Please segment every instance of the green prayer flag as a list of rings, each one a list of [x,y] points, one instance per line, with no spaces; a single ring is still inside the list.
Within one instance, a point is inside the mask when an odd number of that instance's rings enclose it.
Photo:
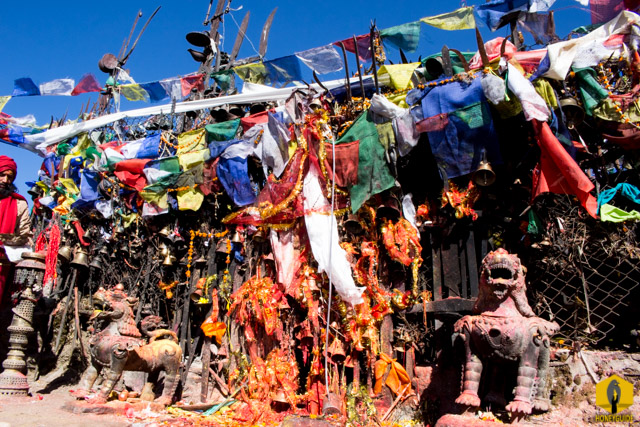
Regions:
[[[395,186],[395,179],[391,174],[385,159],[385,150],[379,140],[378,131],[369,111],[367,110],[360,115],[346,132],[337,140],[336,144],[359,141],[359,150],[358,179],[357,183],[349,189],[351,200],[351,209],[353,213],[357,212],[364,203],[372,196]]]
[[[231,69],[229,70],[223,70],[216,72],[212,72],[211,76],[219,87],[220,87],[222,91],[226,91],[230,89],[232,80],[235,72]]]
[[[205,126],[206,134],[206,139],[207,143],[214,141],[228,141],[234,138],[240,124],[240,119],[231,120],[219,123],[211,124]]]
[[[418,46],[420,35],[420,21],[417,21],[408,23],[380,30],[380,36],[384,44],[389,44],[404,51],[411,52],[415,52]]]

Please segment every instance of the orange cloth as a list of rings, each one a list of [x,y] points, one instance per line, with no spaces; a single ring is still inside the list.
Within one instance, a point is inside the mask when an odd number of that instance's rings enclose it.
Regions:
[[[376,361],[374,370],[375,374],[376,382],[374,386],[374,393],[379,394],[382,389],[382,382],[387,366],[391,363],[391,367],[385,383],[395,395],[399,395],[406,388],[405,394],[408,394],[411,390],[409,375],[400,363],[381,352],[379,361]]]

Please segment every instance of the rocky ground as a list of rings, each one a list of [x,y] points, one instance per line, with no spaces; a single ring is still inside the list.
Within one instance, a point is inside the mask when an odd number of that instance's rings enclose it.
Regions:
[[[89,407],[82,402],[77,402],[68,392],[73,388],[68,385],[58,385],[49,378],[44,377],[39,381],[31,383],[32,396],[26,397],[0,397],[0,427],[37,426],[62,426],[69,427],[95,425],[111,427],[132,425],[136,427],[163,425],[216,425],[195,412],[175,411],[164,411],[159,406],[132,400],[125,402],[115,401],[91,410],[103,413],[99,415],[88,411]],[[607,413],[595,405],[595,382],[615,374],[634,384],[634,404],[620,414],[631,414],[635,421],[634,425],[640,425],[640,354],[636,353],[593,351],[584,351],[577,355],[559,354],[552,363],[552,380],[551,384],[553,409],[545,414],[535,415],[519,421],[519,425],[545,425],[568,426],[591,425],[621,425],[594,423],[595,416]],[[424,384],[417,390],[421,398],[420,404],[424,412],[430,415],[430,422],[421,425],[435,425],[439,413],[448,411],[446,391],[452,388],[447,384],[438,385],[439,378],[435,373],[436,369],[428,369],[430,384]],[[480,420],[491,420],[495,414],[484,412],[443,419],[438,425],[495,425]],[[281,424],[285,427],[338,425],[337,419],[326,420],[305,418],[290,418]],[[384,425],[409,425],[408,415],[412,411],[403,411],[401,404]],[[509,422],[508,415],[495,411],[499,421]]]

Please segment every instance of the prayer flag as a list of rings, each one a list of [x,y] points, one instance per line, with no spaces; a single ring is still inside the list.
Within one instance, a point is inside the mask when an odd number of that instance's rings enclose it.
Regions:
[[[44,83],[40,84],[40,95],[55,95],[70,96],[75,85],[75,79],[57,79],[49,82]]]
[[[361,114],[336,143],[337,144],[356,141],[360,140],[358,164],[357,184],[350,188],[351,208],[353,213],[357,212],[360,208],[370,197],[394,186],[396,181],[391,174],[385,159],[385,149],[380,143],[377,128],[368,110]]]
[[[473,7],[464,7],[454,11],[429,17],[425,17],[421,19],[421,22],[443,30],[460,30],[477,28],[473,14]]]
[[[420,21],[416,21],[414,22],[400,25],[380,30],[380,37],[386,45],[390,45],[408,52],[415,52],[418,46],[420,35]]]
[[[279,58],[269,61],[263,63],[269,73],[269,77],[272,84],[286,85],[294,82],[298,82],[302,81],[302,75],[299,61],[295,55],[291,55]]]
[[[160,82],[151,82],[147,83],[140,83],[140,87],[146,91],[148,95],[151,102],[157,102],[162,100],[168,97],[168,93],[167,92]]]
[[[183,98],[182,91],[182,84],[180,78],[173,78],[169,79],[166,79],[159,82],[169,96],[170,100],[180,100]]]
[[[231,86],[232,79],[234,78],[234,72],[231,68],[230,70],[222,70],[211,74],[211,78],[213,78],[216,83],[223,91],[227,91]]]
[[[71,95],[74,96],[78,95],[82,93],[95,92],[101,92],[102,88],[96,79],[94,75],[89,73],[84,75],[73,90],[72,89]]]
[[[3,109],[8,102],[11,98],[13,96],[7,95],[9,96],[0,96],[0,111],[1,113]]]
[[[620,0],[589,0],[589,7],[591,11],[591,24],[597,24],[610,21],[618,15],[625,7],[624,1]]]
[[[532,120],[537,140],[541,150],[540,162],[533,175],[533,199],[542,193],[549,192],[560,194],[572,194],[576,196],[582,205],[592,217],[596,218],[597,208],[597,202],[595,198],[590,192],[594,189],[594,185],[557,139],[546,122]]]
[[[121,93],[127,100],[132,101],[148,101],[149,97],[148,93],[138,84],[127,84],[119,86],[119,88]]]
[[[528,11],[529,4],[529,0],[493,0],[493,1],[476,6],[475,10],[478,17],[483,22],[493,31],[497,30],[511,21],[516,19],[520,12],[524,11]]]
[[[19,78],[14,81],[14,89],[12,95],[13,97],[24,96],[31,96],[40,95],[39,88],[35,84],[31,78]]]
[[[260,63],[256,63],[254,64],[250,64],[234,67],[233,69],[240,79],[246,82],[261,84],[265,84],[269,83],[268,78],[268,72],[264,64]]]
[[[364,35],[356,36],[359,58],[363,61],[367,61],[371,60],[370,39],[369,33]],[[355,53],[355,45],[353,37],[340,41],[332,43],[340,48],[343,43],[345,50],[350,52]]]
[[[343,66],[342,64],[343,60],[332,45],[327,45],[325,46],[319,47],[296,53],[295,54],[304,64],[319,74],[326,74],[328,73],[342,70]]]
[[[197,88],[198,91],[204,91],[204,74],[197,74],[199,75],[194,75],[181,78],[181,82],[182,96],[185,97],[190,94],[190,93],[193,88]]]
[[[415,69],[422,64],[418,63],[410,63],[408,64],[386,64],[382,66],[378,72],[379,77],[385,74],[388,74],[394,89],[399,90],[407,89],[411,84],[411,78]]]

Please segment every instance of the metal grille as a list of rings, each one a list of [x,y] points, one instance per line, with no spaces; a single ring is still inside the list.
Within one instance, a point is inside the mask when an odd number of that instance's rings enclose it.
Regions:
[[[549,206],[541,208],[541,218],[546,225],[546,231],[538,245],[540,249],[533,253],[528,263],[529,272],[528,279],[533,305],[537,315],[557,322],[560,326],[560,336],[570,341],[603,345],[612,340],[628,335],[629,330],[636,327],[637,315],[633,316],[632,311],[640,282],[640,249],[636,242],[638,225],[632,224],[618,224],[602,223],[577,215],[577,207],[568,206],[570,200],[556,196]]]

